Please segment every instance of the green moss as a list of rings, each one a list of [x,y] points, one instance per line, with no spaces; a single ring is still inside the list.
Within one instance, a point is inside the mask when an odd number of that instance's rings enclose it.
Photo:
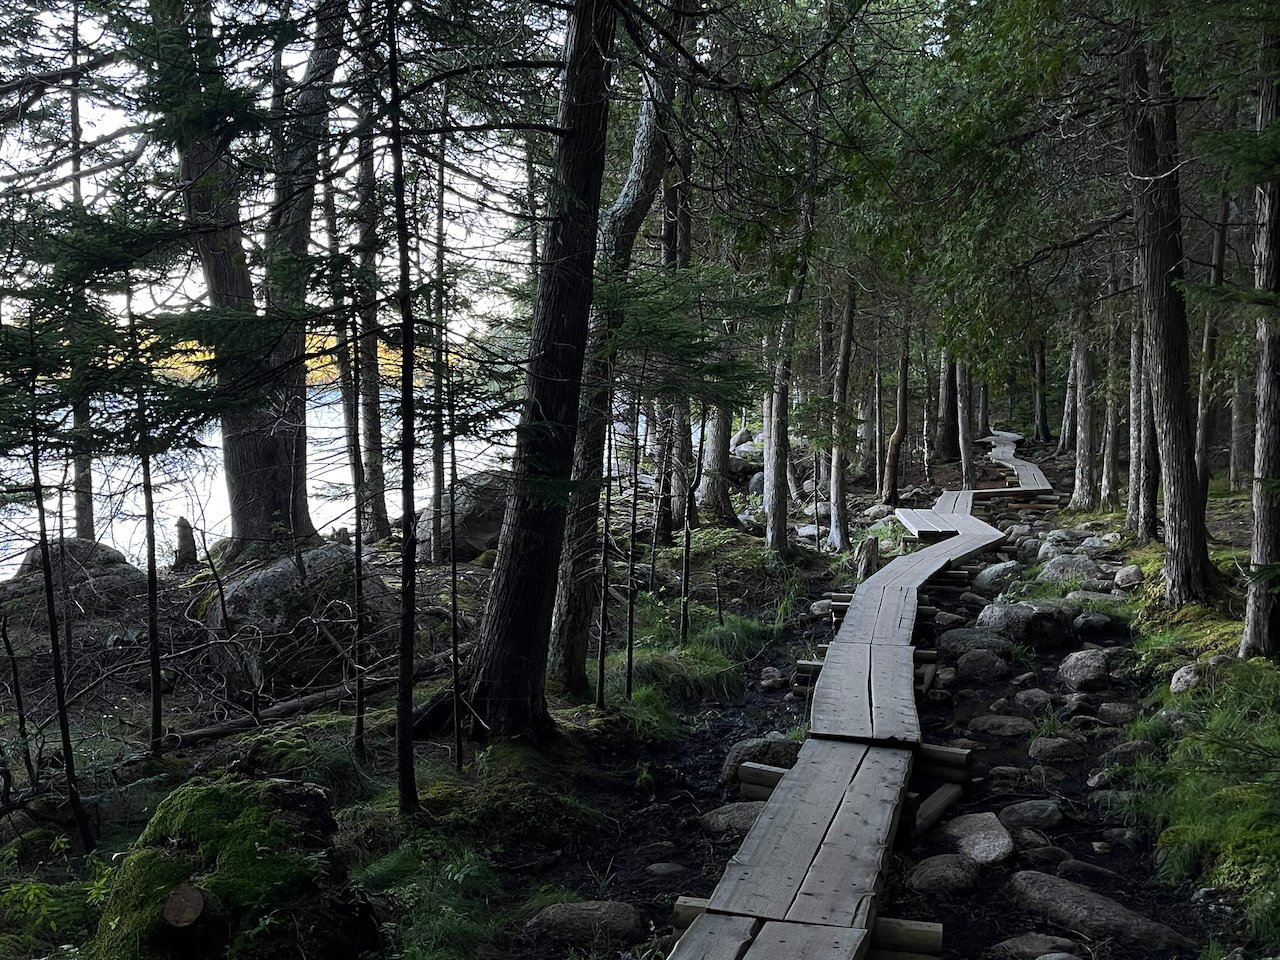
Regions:
[[[99,960],[124,960],[144,956],[162,936],[161,912],[167,894],[182,881],[195,880],[219,901],[227,916],[229,937],[225,955],[231,960],[253,960],[288,955],[290,949],[315,957],[332,957],[351,945],[342,934],[342,919],[325,893],[331,866],[325,853],[332,825],[326,801],[319,787],[276,780],[252,781],[226,778],[215,781],[196,779],[174,791],[159,807],[114,878],[91,954]]]

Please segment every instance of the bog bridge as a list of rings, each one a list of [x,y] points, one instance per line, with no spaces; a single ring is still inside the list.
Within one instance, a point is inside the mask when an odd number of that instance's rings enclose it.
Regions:
[[[845,614],[822,659],[802,665],[817,676],[811,692],[811,730],[791,770],[746,763],[740,773],[745,797],[767,797],[766,804],[708,900],[679,899],[676,925],[687,925],[669,960],[926,960],[941,954],[941,925],[879,918],[877,909],[895,837],[909,819],[912,833],[928,828],[961,795],[966,778],[967,751],[923,744],[916,702],[936,673],[933,651],[915,649],[913,640],[935,611],[926,601],[929,592],[962,589],[967,580],[966,562],[1005,543],[1005,534],[973,514],[997,501],[1048,508],[1057,502],[1041,468],[1016,455],[1017,434],[995,432],[990,457],[1009,471],[1009,487],[944,492],[931,510],[899,509],[896,517],[922,546],[892,561],[848,594],[832,598]],[[906,803],[913,770],[930,782],[943,781],[917,808]]]

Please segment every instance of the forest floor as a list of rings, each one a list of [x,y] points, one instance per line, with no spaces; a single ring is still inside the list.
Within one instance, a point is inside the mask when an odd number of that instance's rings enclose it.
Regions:
[[[676,648],[670,590],[679,552],[658,551],[661,590],[640,609],[636,698],[621,699],[617,654],[609,661],[610,707],[604,711],[562,699],[553,703],[558,732],[551,742],[487,748],[467,743],[459,774],[448,738],[419,744],[419,784],[426,812],[410,824],[395,817],[390,711],[375,704],[365,758],[351,751],[349,714],[328,709],[250,733],[172,752],[157,762],[137,754],[145,705],[136,682],[107,681],[75,707],[75,725],[104,850],[97,867],[75,861],[60,838],[72,832],[64,810],[45,803],[27,821],[6,817],[17,838],[3,848],[0,917],[22,928],[0,937],[0,959],[63,956],[56,945],[92,938],[112,869],[164,797],[193,776],[271,776],[311,780],[329,788],[336,815],[335,849],[369,897],[383,930],[378,957],[430,960],[516,956],[545,960],[575,957],[663,958],[671,942],[671,908],[678,895],[707,896],[741,838],[710,831],[701,817],[738,798],[736,784],[720,780],[726,752],[737,741],[764,736],[803,738],[807,705],[785,686],[760,682],[771,670],[783,675],[831,634],[829,619],[808,614],[808,605],[828,591],[851,588],[842,565],[808,550],[784,570],[765,566],[762,546],[751,535],[702,530],[695,535],[694,638],[687,651]],[[1190,903],[1190,870],[1173,886],[1159,866],[1151,820],[1136,806],[1104,811],[1091,801],[1090,773],[1113,766],[1104,756],[1115,737],[1094,737],[1080,720],[1085,755],[1030,775],[1026,744],[970,734],[965,722],[1033,685],[1053,685],[1060,656],[1025,650],[1015,672],[1021,678],[978,689],[961,685],[921,709],[930,742],[962,742],[976,750],[975,781],[959,810],[990,810],[1027,797],[1054,797],[1067,813],[1042,858],[1017,862],[1051,872],[1055,856],[1101,867],[1092,884],[1151,918],[1170,923],[1202,943],[1241,944],[1259,932],[1258,911],[1240,905],[1226,883]],[[1008,867],[988,876],[981,895],[919,895],[906,883],[914,864],[943,848],[936,833],[899,846],[883,913],[945,923],[945,957],[982,957],[997,942],[1038,927],[1001,892]],[[1195,640],[1143,645],[1107,696],[1149,716],[1165,702],[1155,691],[1176,663],[1224,641],[1234,613],[1231,602],[1190,626]],[[526,925],[545,905],[574,900],[620,901],[636,908],[642,930],[573,947]],[[1216,561],[1226,570],[1237,569],[1248,544],[1248,500],[1215,487],[1210,514]],[[474,627],[487,585],[487,569],[470,564],[462,569],[464,623]],[[167,707],[171,716],[207,719],[219,706],[206,692],[184,696],[182,682]],[[1117,944],[1093,943],[1088,954],[1096,960],[1136,960],[1141,954]],[[444,580],[427,575],[422,602],[429,618],[438,614]],[[1067,729],[1071,716],[1038,717],[1037,736]],[[1065,516],[1058,522],[1119,526],[1115,515]],[[1063,462],[1041,461],[1060,491],[1071,482]],[[958,467],[944,466],[931,479],[936,486],[958,485]],[[1129,553],[1154,574],[1159,554],[1148,546]],[[1169,633],[1136,608],[1137,633]],[[853,489],[855,514],[875,501],[870,491]],[[1027,777],[992,776],[994,767],[1027,769]],[[904,488],[925,484],[917,466],[903,477]],[[419,686],[420,699],[441,687],[429,679]],[[995,470],[985,470],[982,482],[998,482]]]

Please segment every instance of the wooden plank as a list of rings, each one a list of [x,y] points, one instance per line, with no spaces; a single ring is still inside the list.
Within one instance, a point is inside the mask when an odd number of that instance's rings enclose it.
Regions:
[[[905,920],[880,917],[876,919],[871,931],[871,947],[876,950],[907,951],[937,956],[942,952],[943,924],[925,921]]]
[[[811,735],[851,739],[869,739],[874,736],[870,678],[872,645],[863,643],[832,644],[828,651],[823,670],[814,689],[811,706]]]
[[[883,887],[899,811],[909,778],[911,759],[910,751],[875,746],[870,750],[848,790],[824,841],[787,916],[788,921],[863,927],[874,917],[874,901]]]
[[[780,922],[766,922],[746,953],[744,960],[835,960],[863,960],[869,947],[869,936],[865,930]]]
[[[783,777],[730,863],[710,899],[713,911],[741,914],[766,919],[784,919],[855,774],[869,748],[864,745],[834,740],[808,739],[802,747],[796,765]]]
[[[739,960],[759,929],[760,922],[750,917],[703,913],[696,918],[680,938],[668,960]]]
[[[913,745],[920,743],[921,737],[914,690],[914,662],[910,646],[873,645],[872,649],[871,682],[871,707],[873,736],[876,741],[901,743]]]
[[[963,796],[965,786],[955,783],[944,783],[922,803],[918,811],[913,836],[920,836],[941,820],[946,811]]]

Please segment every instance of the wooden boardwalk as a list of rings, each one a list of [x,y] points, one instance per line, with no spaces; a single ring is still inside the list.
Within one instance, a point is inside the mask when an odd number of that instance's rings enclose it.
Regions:
[[[796,765],[782,776],[701,914],[678,941],[669,960],[863,960],[870,956],[878,905],[921,734],[915,699],[914,636],[920,587],[965,561],[1004,542],[1005,534],[972,515],[976,502],[1014,495],[1032,497],[1053,492],[1041,469],[1016,456],[1017,435],[997,432],[991,438],[991,459],[1008,469],[1013,487],[945,492],[932,510],[897,510],[898,519],[923,544],[917,551],[897,558],[859,585],[828,648],[812,693],[810,737],[801,749]]]

